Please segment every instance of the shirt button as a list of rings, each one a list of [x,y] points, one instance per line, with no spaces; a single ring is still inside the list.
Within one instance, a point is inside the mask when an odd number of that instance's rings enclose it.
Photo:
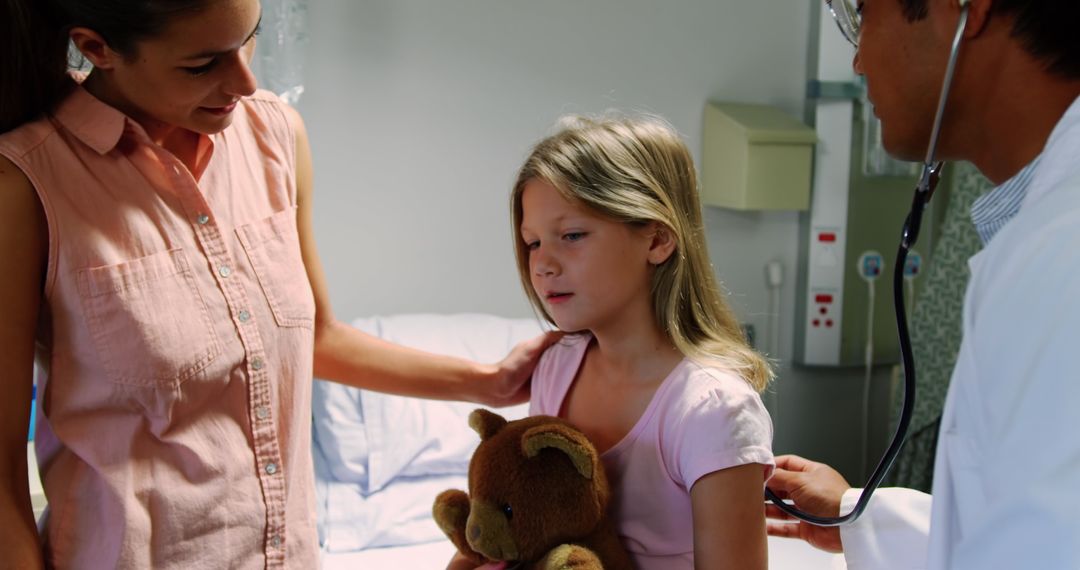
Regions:
[[[220,277],[226,278],[230,276],[232,271],[230,267],[226,265],[221,265],[218,270]]]
[[[262,369],[264,366],[264,360],[260,357],[254,357],[251,362],[252,369],[257,371]]]
[[[278,469],[277,465],[273,463],[268,463],[265,468],[265,472],[270,475],[274,475],[278,470]]]
[[[270,540],[272,547],[277,548],[281,546],[282,540],[280,536],[281,535],[273,535]]]
[[[251,317],[250,313],[246,310],[241,310],[239,313],[238,317],[241,322],[245,322],[249,321]]]
[[[265,406],[257,408],[256,413],[258,418],[264,420],[268,418],[270,414],[269,408]]]
[[[199,225],[204,225],[208,223],[209,221],[209,216],[205,214],[199,214],[196,220]]]

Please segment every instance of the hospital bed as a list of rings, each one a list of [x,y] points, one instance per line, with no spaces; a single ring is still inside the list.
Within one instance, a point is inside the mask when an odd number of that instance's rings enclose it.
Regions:
[[[479,438],[467,425],[467,415],[478,406],[469,403],[434,401],[385,395],[316,380],[313,393],[313,444],[318,506],[319,535],[323,570],[370,569],[395,569],[407,563],[411,568],[443,569],[455,550],[431,520],[431,505],[438,492],[450,488],[466,489],[466,467]],[[432,352],[459,356],[482,362],[496,362],[517,343],[541,332],[535,319],[510,319],[484,314],[407,314],[359,319],[353,326],[387,340]],[[818,551],[800,541],[769,538],[770,569],[829,570],[844,569],[843,558]],[[495,410],[508,418],[522,417],[527,411],[527,404]]]
[[[469,403],[434,401],[384,395],[316,380],[313,390],[313,451],[318,506],[318,526],[323,570],[442,569],[455,551],[431,519],[431,503],[440,491],[450,488],[466,489],[467,464],[479,439],[467,424],[467,415],[478,406]],[[360,319],[352,323],[360,329],[390,341],[433,352],[459,356],[483,362],[495,362],[504,356],[516,343],[540,333],[540,327],[534,319],[511,319],[479,314],[438,315],[412,314]],[[800,541],[769,538],[770,569],[843,570],[843,558],[818,551]],[[31,444],[28,448],[31,489],[35,512],[39,516],[46,505]],[[495,410],[508,418],[523,417],[527,411],[527,404]]]

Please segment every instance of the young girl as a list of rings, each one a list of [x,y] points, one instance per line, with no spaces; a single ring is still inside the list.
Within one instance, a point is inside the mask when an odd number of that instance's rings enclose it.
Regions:
[[[300,116],[270,93],[258,91],[249,64],[261,15],[259,0],[5,0],[0,3],[0,32],[6,47],[0,62],[0,266],[6,271],[0,287],[0,509],[0,566],[18,568],[314,568],[318,567],[310,429],[312,374],[366,388],[414,395],[507,403],[527,379],[543,341],[523,344],[497,367],[426,355],[368,337],[334,319],[313,237],[311,157]],[[25,452],[34,355],[42,369],[36,447],[49,508],[40,540],[29,499]],[[66,75],[69,43],[94,66],[81,83]]]
[[[758,394],[772,378],[768,363],[747,345],[740,327],[725,302],[709,262],[691,155],[672,128],[655,119],[567,120],[560,132],[538,143],[520,172],[511,198],[519,276],[535,308],[560,329],[573,334],[546,351],[532,381],[531,413],[562,416],[582,429],[600,450],[615,491],[614,512],[624,544],[640,569],[672,570],[682,568],[766,568],[767,555],[762,490],[773,468],[771,422]]]

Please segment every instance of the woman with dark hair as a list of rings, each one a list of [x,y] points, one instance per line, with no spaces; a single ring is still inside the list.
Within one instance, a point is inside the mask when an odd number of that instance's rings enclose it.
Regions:
[[[0,67],[0,263],[8,277],[0,282],[0,370],[0,455],[0,553],[14,567],[161,568],[165,567],[314,568],[318,565],[310,447],[310,387],[313,375],[361,387],[410,395],[502,404],[525,399],[522,387],[548,338],[526,342],[495,366],[423,354],[382,342],[334,320],[313,238],[310,150],[301,117],[271,94],[257,90],[249,65],[261,15],[258,0],[3,0],[0,23],[6,43]],[[41,369],[36,447],[49,506],[39,539],[31,509],[23,453],[35,357]],[[88,76],[68,76],[69,44],[93,66]]]

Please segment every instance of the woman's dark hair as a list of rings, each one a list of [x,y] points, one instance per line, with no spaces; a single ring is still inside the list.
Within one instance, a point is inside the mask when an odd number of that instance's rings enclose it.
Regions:
[[[1080,79],[1080,41],[1075,40],[1076,28],[1080,21],[1080,3],[1076,0],[995,0],[991,11],[998,14],[1011,14],[1014,18],[1012,36],[1020,41],[1030,53],[1046,63],[1048,71],[1068,79]],[[909,21],[920,20],[928,15],[927,0],[899,0]]]
[[[6,132],[45,113],[50,113],[72,86],[66,75],[69,65],[69,45],[68,32],[74,27],[84,27],[94,30],[103,37],[111,49],[126,56],[134,56],[137,42],[160,33],[175,15],[202,10],[210,0],[0,0],[0,39],[0,49],[4,55],[0,60],[0,133]]]

